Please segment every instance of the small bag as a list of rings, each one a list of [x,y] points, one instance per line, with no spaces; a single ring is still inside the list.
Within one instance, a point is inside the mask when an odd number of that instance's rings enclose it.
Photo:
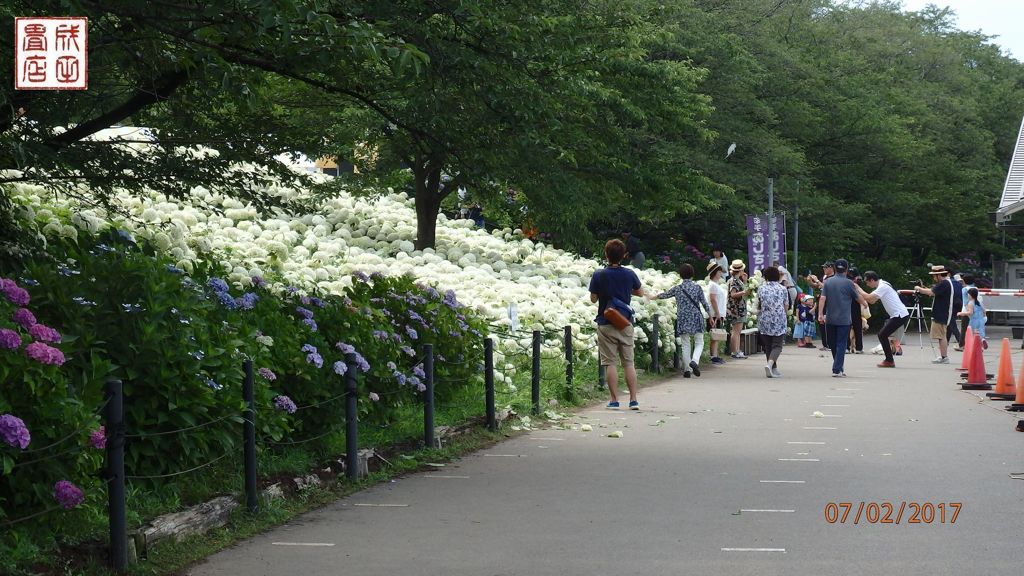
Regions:
[[[712,328],[709,332],[712,341],[723,341],[727,340],[728,336],[728,332],[723,328]]]
[[[613,326],[620,331],[624,330],[632,324],[625,316],[616,309],[610,306],[605,309],[602,316]]]

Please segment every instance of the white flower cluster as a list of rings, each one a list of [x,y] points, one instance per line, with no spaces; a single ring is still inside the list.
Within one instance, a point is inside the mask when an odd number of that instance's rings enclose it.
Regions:
[[[562,327],[571,325],[577,349],[597,355],[594,322],[597,307],[589,301],[589,277],[603,264],[527,239],[517,230],[480,231],[470,220],[451,220],[439,215],[435,249],[415,250],[416,218],[412,199],[389,191],[373,200],[343,193],[327,201],[314,213],[293,216],[280,209],[270,216],[261,215],[252,205],[203,188],[193,189],[189,202],[175,201],[157,193],[142,197],[120,194],[115,201],[127,217],[84,206],[77,201],[37,186],[16,185],[11,194],[24,208],[27,217],[36,221],[44,234],[76,237],[79,230],[93,233],[112,225],[148,240],[175,260],[177,266],[191,272],[197,260],[219,261],[230,268],[229,281],[244,289],[255,275],[286,285],[338,294],[351,284],[351,272],[409,275],[440,290],[453,289],[461,300],[504,328],[510,327],[509,305],[515,303],[522,337],[504,340],[503,346],[530,349],[530,330],[548,330],[545,354],[560,348]],[[675,308],[671,301],[646,302],[636,297],[632,302],[641,326],[649,324],[652,314],[660,314],[663,356],[672,352]],[[677,275],[639,269],[638,274],[646,290],[654,296],[679,282]],[[303,191],[281,188],[268,191],[287,200],[301,196]],[[648,342],[646,332],[638,330],[637,341]]]

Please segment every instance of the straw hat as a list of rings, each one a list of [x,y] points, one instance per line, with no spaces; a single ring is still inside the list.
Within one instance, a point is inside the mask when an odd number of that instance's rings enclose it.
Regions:
[[[730,271],[742,271],[746,269],[746,265],[743,261],[739,259],[734,259],[729,267]]]
[[[722,270],[721,266],[714,261],[711,261],[706,268],[708,277],[712,276],[717,272]]]
[[[932,265],[929,274],[932,275],[944,275],[950,272],[942,265]]]

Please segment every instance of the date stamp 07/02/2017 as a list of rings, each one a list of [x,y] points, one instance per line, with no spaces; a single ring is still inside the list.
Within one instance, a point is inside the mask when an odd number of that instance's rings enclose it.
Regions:
[[[861,502],[828,502],[824,508],[824,520],[830,524],[862,523],[873,524],[955,524],[962,507],[962,502],[924,502],[902,501],[897,503],[891,502]]]

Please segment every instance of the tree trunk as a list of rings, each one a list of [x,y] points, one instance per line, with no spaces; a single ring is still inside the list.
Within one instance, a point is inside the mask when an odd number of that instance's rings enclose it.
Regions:
[[[912,248],[911,251],[912,265],[917,266],[924,266],[930,253],[930,249],[926,247],[920,247],[918,248]]]
[[[413,167],[416,184],[415,206],[417,218],[417,236],[415,244],[416,249],[434,248],[436,243],[436,222],[441,202],[445,195],[440,192],[441,182],[441,162],[436,159],[417,158],[417,162]]]

